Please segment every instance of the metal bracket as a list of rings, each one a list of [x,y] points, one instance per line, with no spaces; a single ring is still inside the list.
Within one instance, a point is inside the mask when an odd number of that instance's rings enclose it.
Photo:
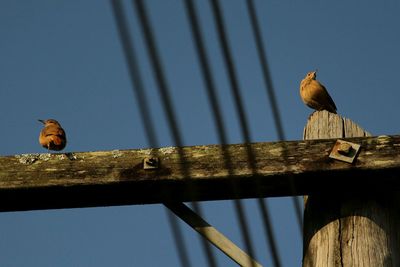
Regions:
[[[346,141],[338,139],[335,144],[329,156],[331,158],[342,161],[350,163],[353,163],[359,151],[361,146],[358,144],[353,143]]]
[[[143,168],[144,170],[153,169],[157,169],[159,166],[159,159],[156,157],[145,157],[143,161]]]

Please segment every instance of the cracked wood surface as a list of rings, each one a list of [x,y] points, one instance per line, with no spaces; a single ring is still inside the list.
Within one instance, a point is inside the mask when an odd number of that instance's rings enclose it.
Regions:
[[[400,197],[392,186],[385,184],[386,174],[381,174],[371,170],[371,174],[375,176],[376,190],[365,190],[355,189],[350,192],[322,193],[313,194],[305,198],[304,229],[303,267],[319,266],[340,267],[344,266],[387,267],[400,266],[399,252],[400,248],[400,214],[399,205]],[[354,123],[337,115],[324,111],[314,113],[309,119],[304,131],[304,139],[335,138],[362,136],[370,135]],[[349,182],[337,177],[337,183],[344,188],[348,187]],[[360,176],[358,181],[361,188],[368,178]],[[379,153],[379,149],[387,149],[377,145],[374,150],[369,153]],[[381,160],[377,158],[372,164],[380,165]],[[392,174],[400,180],[399,171]],[[385,185],[384,190],[378,190],[379,185]],[[397,150],[392,157],[394,161],[399,151]],[[321,175],[320,179],[326,179],[325,175]],[[384,164],[379,168],[385,168]]]
[[[30,154],[0,157],[0,211],[103,206],[158,203],[170,201],[214,200],[279,196],[306,195],[318,192],[375,190],[400,189],[398,175],[400,168],[400,136],[384,136],[381,137],[357,138],[350,140],[361,145],[361,151],[353,164],[344,163],[327,157],[337,139],[297,141],[229,145],[225,147],[232,170],[228,171],[222,147],[217,145],[185,147],[180,149],[172,147],[153,149],[121,150],[71,153],[41,154]],[[158,169],[143,170],[143,158],[157,155],[161,161]],[[256,163],[250,164],[248,160],[248,147],[253,151]],[[183,153],[186,164],[182,164],[180,157]]]

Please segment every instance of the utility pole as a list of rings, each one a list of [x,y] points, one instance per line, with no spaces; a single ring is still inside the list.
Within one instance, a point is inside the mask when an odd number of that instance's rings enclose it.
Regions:
[[[364,190],[358,189],[346,190],[348,182],[338,179],[338,184],[344,189],[312,194],[305,198],[303,267],[325,266],[340,267],[360,266],[371,267],[391,267],[400,266],[400,196],[389,187],[383,188],[378,185],[384,181],[386,177],[375,173],[374,187]],[[355,123],[338,115],[324,111],[311,114],[304,131],[304,139],[308,140],[315,139],[361,137],[370,135]],[[355,179],[361,185],[371,182],[361,176],[356,178],[349,176],[348,180]],[[360,162],[352,163],[346,163],[350,169],[357,166]],[[390,137],[380,137],[382,143],[390,142]],[[326,181],[326,176],[322,175],[318,178]],[[400,175],[398,171],[395,175],[400,180]],[[385,148],[377,146],[376,151]],[[392,157],[397,157],[399,150]],[[379,159],[374,164],[379,165]]]
[[[203,219],[197,216],[181,203],[191,201],[224,200],[281,196],[310,195],[305,205],[304,250],[303,266],[400,266],[399,252],[399,213],[395,191],[400,189],[400,136],[386,136],[370,137],[352,122],[337,115],[324,111],[314,113],[305,130],[305,139],[318,138],[318,140],[307,140],[245,144],[196,146],[179,148],[174,147],[70,153],[60,153],[26,154],[0,157],[0,211],[16,211],[163,203],[198,232],[238,263],[247,262],[251,266],[257,266],[257,262],[249,257]],[[320,138],[343,138],[360,146],[353,163],[343,162],[329,157],[330,152],[335,149],[337,140]],[[227,169],[225,162],[226,154],[232,159],[231,169]],[[254,153],[253,162],[249,164],[249,148]],[[183,172],[184,168],[190,168],[190,178]],[[186,162],[181,161],[183,153]]]

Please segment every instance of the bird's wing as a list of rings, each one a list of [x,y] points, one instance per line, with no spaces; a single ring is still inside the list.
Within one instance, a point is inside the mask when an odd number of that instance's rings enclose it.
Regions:
[[[327,104],[331,106],[335,110],[337,110],[337,108],[333,100],[329,94],[326,88],[320,83],[316,80],[312,81],[314,82],[313,86],[315,91],[315,94],[313,95],[315,98],[315,100],[322,103],[326,101],[328,102]]]
[[[65,136],[65,133],[63,129],[62,128],[54,127],[50,127],[46,129],[46,136],[56,135],[59,136]]]

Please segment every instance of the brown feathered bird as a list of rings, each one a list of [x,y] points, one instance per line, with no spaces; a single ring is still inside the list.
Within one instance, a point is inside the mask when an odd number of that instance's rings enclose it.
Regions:
[[[59,122],[53,119],[49,119],[45,120],[38,120],[44,124],[44,128],[41,131],[39,137],[39,141],[41,145],[45,148],[49,150],[52,150],[59,151],[65,148],[67,142],[66,137],[65,131],[64,130],[61,126]]]
[[[304,103],[311,108],[317,110],[326,110],[335,114],[337,109],[335,104],[325,87],[318,81],[316,79],[316,71],[312,71],[307,73],[306,77],[301,81],[300,86],[300,95]]]

